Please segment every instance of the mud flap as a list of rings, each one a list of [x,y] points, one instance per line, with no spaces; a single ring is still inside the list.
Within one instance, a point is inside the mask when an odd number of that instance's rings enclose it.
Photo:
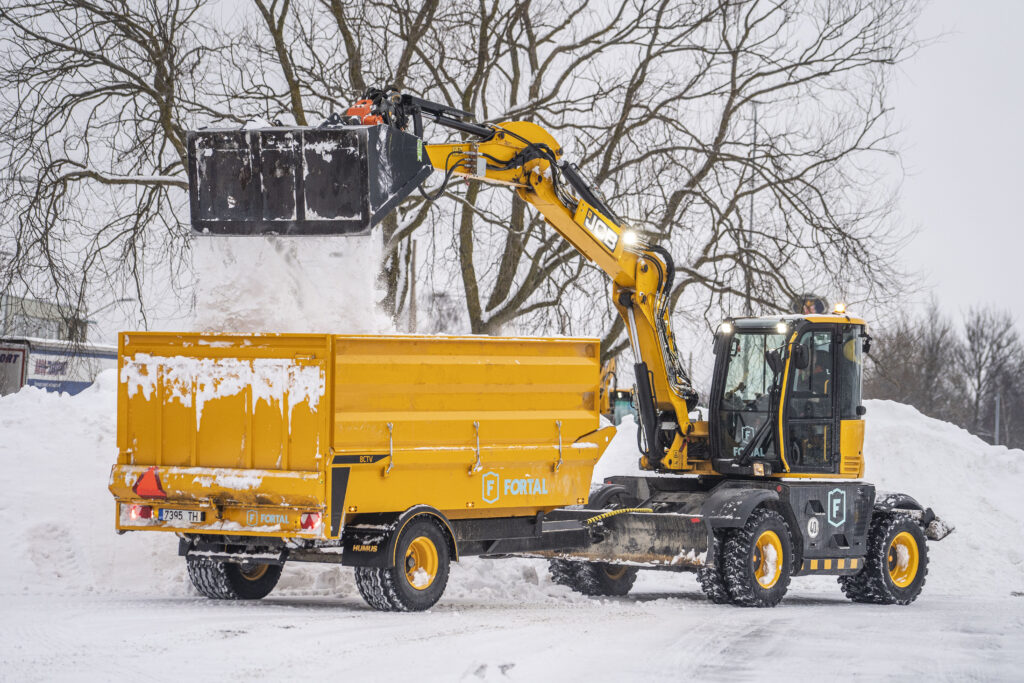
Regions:
[[[190,132],[187,137],[191,224],[194,232],[202,234],[245,235],[270,234],[293,235],[365,235],[419,185],[433,170],[420,138],[384,125],[352,126],[273,128],[254,130],[207,130]]]

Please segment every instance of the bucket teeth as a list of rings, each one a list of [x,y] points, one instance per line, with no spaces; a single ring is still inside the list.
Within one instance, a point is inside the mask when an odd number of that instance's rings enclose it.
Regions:
[[[294,235],[364,235],[427,178],[432,168],[420,138],[384,125],[352,126],[273,128],[253,130],[205,130],[188,133],[189,190],[192,229],[195,233],[238,235],[271,234]]]

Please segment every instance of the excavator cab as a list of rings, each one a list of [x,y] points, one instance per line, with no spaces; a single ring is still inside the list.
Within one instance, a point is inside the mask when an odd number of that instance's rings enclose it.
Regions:
[[[713,468],[717,473],[744,476],[780,476],[861,477],[863,469],[864,408],[861,404],[862,360],[868,338],[864,321],[844,315],[820,315],[805,317],[727,319],[718,330],[715,341],[716,364],[710,401],[709,430]]]

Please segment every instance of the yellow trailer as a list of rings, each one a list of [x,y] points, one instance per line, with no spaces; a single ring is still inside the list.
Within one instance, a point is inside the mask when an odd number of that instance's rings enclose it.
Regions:
[[[508,549],[533,550],[572,545],[580,530],[543,532],[543,515],[559,507],[586,503],[593,469],[614,433],[614,428],[599,429],[599,343],[596,339],[332,335],[320,334],[210,335],[187,333],[124,332],[119,340],[118,460],[110,475],[118,532],[141,530],[176,532],[197,588],[214,597],[260,597],[273,588],[285,560],[331,561],[362,567],[361,587],[369,602],[395,587],[378,585],[407,574],[409,598],[389,607],[416,609],[439,598],[447,578],[447,558],[491,552],[503,541]]]

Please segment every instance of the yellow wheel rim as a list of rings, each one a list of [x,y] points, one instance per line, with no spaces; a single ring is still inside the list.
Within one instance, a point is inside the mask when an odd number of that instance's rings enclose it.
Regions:
[[[781,541],[774,531],[766,530],[759,536],[754,545],[752,561],[754,566],[754,576],[760,587],[764,589],[770,589],[775,585],[782,573],[783,551]]]
[[[249,581],[258,581],[266,574],[269,567],[269,564],[259,564],[246,569],[243,567],[240,568],[240,573],[243,578]]]
[[[908,532],[901,532],[894,537],[890,545],[887,558],[889,575],[893,583],[900,588],[905,588],[913,582],[917,573],[920,559],[918,545],[913,535]]]
[[[621,579],[626,573],[627,567],[621,565],[619,566],[611,566],[605,567],[604,571],[608,578],[615,580]]]
[[[406,552],[405,560],[406,576],[409,583],[415,590],[425,590],[431,586],[438,572],[439,564],[439,558],[436,546],[429,538],[421,536],[413,540],[409,545]]]

